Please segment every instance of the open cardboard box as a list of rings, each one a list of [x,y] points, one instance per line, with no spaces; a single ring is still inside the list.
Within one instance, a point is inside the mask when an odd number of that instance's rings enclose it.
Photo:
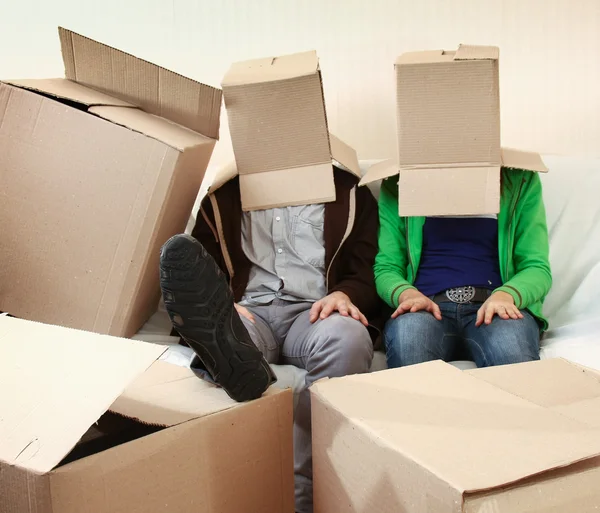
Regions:
[[[227,397],[224,391],[199,379],[188,369],[155,360],[165,351],[164,347],[133,340],[122,339],[0,316],[0,513],[127,513],[190,512],[238,513],[293,512],[292,399],[290,390],[271,389],[259,400],[238,404]]]
[[[460,45],[457,51],[431,51],[411,52],[401,55],[396,62],[398,162],[383,161],[370,168],[360,182],[364,185],[399,174],[399,216],[470,215],[497,214],[500,207],[501,167],[540,172],[549,171],[538,153],[500,147],[499,52],[498,47]]]
[[[329,133],[323,91],[321,73],[316,51],[233,63],[223,79],[222,84],[236,166],[227,168],[216,177],[210,188],[211,193],[239,174],[242,209],[246,211],[335,201],[336,195],[332,163],[359,178],[361,173],[355,150]]]
[[[158,268],[160,246],[173,234],[184,231],[218,136],[222,91],[197,82],[67,30],[59,29],[66,79],[8,80],[0,82],[0,189],[4,192],[0,206],[1,241],[0,246],[0,309],[22,318],[118,336],[133,336],[155,310],[160,296]]]
[[[561,359],[465,371],[439,361],[364,375],[321,381],[312,386],[315,513],[377,512],[430,513],[545,513],[597,511],[600,501],[600,376]]]

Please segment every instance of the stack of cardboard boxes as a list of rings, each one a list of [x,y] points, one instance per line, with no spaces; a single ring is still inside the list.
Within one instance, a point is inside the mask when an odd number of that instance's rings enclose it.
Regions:
[[[123,513],[138,512],[293,513],[292,393],[273,389],[252,403],[235,404],[223,391],[197,378],[189,369],[158,361],[165,347],[126,339],[136,333],[158,305],[158,249],[171,235],[184,230],[218,136],[221,92],[69,31],[59,29],[67,78],[47,80],[13,80],[0,82],[0,309],[18,317],[0,316],[0,513]],[[558,359],[464,373],[440,361],[375,374],[320,381],[312,387],[315,512],[447,513],[589,512],[600,506],[600,376]],[[400,215],[454,215],[498,213],[502,166],[547,172],[538,154],[501,148],[497,48],[464,46],[455,51],[406,53],[396,62],[399,160],[375,165],[362,180],[363,185],[400,173]],[[244,211],[335,200],[332,163],[359,177],[357,153],[329,133],[317,55],[306,53],[234,64],[222,82],[237,166],[216,178],[212,191],[238,174]]]
[[[159,300],[158,265],[160,247],[169,237],[184,230],[218,136],[222,91],[199,83],[62,28],[59,32],[66,74],[65,79],[4,81],[0,83],[0,309],[17,317],[0,316],[0,513],[163,512],[293,512],[292,392],[272,390],[255,403],[237,404],[219,389],[198,379],[191,371],[157,360],[167,348],[117,337],[132,337],[156,309]]]

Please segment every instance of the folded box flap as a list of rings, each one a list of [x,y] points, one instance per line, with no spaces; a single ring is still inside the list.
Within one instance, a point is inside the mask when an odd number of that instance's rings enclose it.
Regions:
[[[398,65],[423,64],[446,62],[450,62],[453,60],[454,52],[446,52],[443,50],[427,50],[423,51],[416,51],[406,52],[402,54],[396,59],[395,64]]]
[[[367,375],[358,375],[315,384],[312,390],[320,399],[339,411],[359,429],[388,446],[402,457],[414,461],[424,475],[431,473],[462,493],[493,489],[600,455],[600,430],[528,401],[440,361]]]
[[[237,86],[248,84],[253,84],[283,80],[307,75],[317,73],[319,69],[317,53],[313,51],[304,52],[276,57],[269,57],[237,62],[233,63],[225,75],[221,83],[222,87]]]
[[[572,418],[595,427],[600,427],[600,378],[595,374],[564,359],[556,358],[513,365],[492,367],[467,371],[472,375],[497,387],[540,406],[550,408]]]
[[[127,388],[110,407],[111,411],[119,414],[148,424],[164,426],[171,426],[216,413],[239,406],[237,402],[227,396],[224,390],[197,377],[189,368],[183,367],[160,361],[156,361],[151,367]],[[277,389],[269,389],[264,395],[272,395],[277,393]]]
[[[535,172],[548,172],[548,169],[543,161],[541,156],[539,153],[520,150],[509,148],[501,148],[502,158],[502,166],[508,168],[524,170]]]
[[[160,141],[178,150],[183,150],[206,143],[213,144],[213,140],[189,129],[160,117],[153,115],[136,108],[129,108],[109,106],[98,106],[89,108],[89,112],[114,123],[123,126],[152,138]]]
[[[331,162],[320,164],[296,168],[244,175],[240,175],[240,188],[242,207],[243,211],[261,210],[279,207],[294,206],[323,203],[335,201],[336,192]]]
[[[63,28],[59,28],[59,32],[66,78],[129,102],[152,114],[163,117],[213,139],[218,139],[219,130],[222,90],[200,83],[158,66]]]
[[[495,46],[467,45],[461,44],[453,57],[455,61],[468,60],[499,60],[499,48]]]
[[[31,79],[9,80],[3,80],[3,82],[14,86],[36,92],[45,94],[59,99],[70,100],[88,107],[98,105],[129,107],[134,105],[120,99],[108,95],[67,79],[61,78],[55,78],[53,79]]]
[[[48,472],[66,456],[86,431],[109,407],[134,379],[151,365],[165,351],[164,347],[146,343],[0,316],[0,461],[39,473]]]
[[[391,159],[387,159],[379,162],[369,167],[359,183],[360,186],[366,185],[374,182],[388,178],[392,176],[398,175],[399,171],[398,164]]]
[[[331,152],[332,158],[340,167],[353,174],[357,177],[361,179],[361,171],[356,151],[351,147],[332,134],[329,134]]]

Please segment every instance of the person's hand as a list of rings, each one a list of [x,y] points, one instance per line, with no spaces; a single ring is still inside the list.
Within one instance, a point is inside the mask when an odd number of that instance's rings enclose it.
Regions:
[[[244,317],[252,323],[255,324],[255,319],[252,313],[246,308],[236,303],[234,303],[235,308],[239,315]]]
[[[430,313],[438,320],[442,320],[441,310],[437,304],[417,290],[415,289],[407,289],[400,295],[398,307],[392,315],[392,319],[394,319],[405,313],[414,313],[420,311],[426,311]]]
[[[523,318],[523,315],[516,306],[513,298],[510,294],[500,291],[494,293],[486,300],[478,311],[476,321],[476,326],[479,327],[484,323],[488,326],[492,322],[494,315],[497,315],[504,320],[513,319],[515,320]]]
[[[365,316],[360,311],[351,301],[347,295],[341,292],[333,292],[333,293],[314,303],[310,311],[310,322],[313,323],[319,319],[323,320],[336,311],[341,315],[345,317],[351,317],[360,322],[365,326],[368,326],[368,322]]]

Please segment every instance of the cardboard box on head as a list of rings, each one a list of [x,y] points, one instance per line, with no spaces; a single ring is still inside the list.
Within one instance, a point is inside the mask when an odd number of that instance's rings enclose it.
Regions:
[[[246,211],[335,201],[335,191],[332,163],[359,177],[361,176],[356,151],[329,133],[320,71],[316,51],[234,63],[224,77],[222,86],[237,169],[217,176],[211,187],[211,192],[239,173],[242,207]]]
[[[500,204],[500,173],[502,167],[520,169],[536,172],[548,172],[539,154],[504,148],[500,145],[499,54],[498,47],[461,45],[456,52],[438,50],[405,53],[396,60],[398,162],[384,161],[370,168],[361,181],[361,186],[399,173],[399,216],[477,215],[498,213]]]

